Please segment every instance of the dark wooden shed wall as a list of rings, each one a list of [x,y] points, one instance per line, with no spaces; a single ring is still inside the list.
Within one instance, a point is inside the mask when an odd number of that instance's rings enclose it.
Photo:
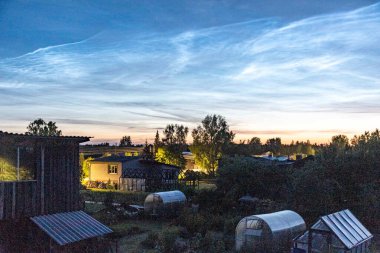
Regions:
[[[80,186],[79,153],[79,143],[87,140],[82,138],[74,138],[56,137],[50,138],[46,137],[42,138],[38,138],[34,136],[13,136],[15,135],[3,136],[0,135],[0,146],[14,142],[17,146],[20,142],[23,145],[33,145],[36,159],[35,167],[35,180],[21,181],[0,181],[0,220],[5,219],[15,219],[53,213],[80,210],[80,198],[79,194]],[[9,138],[13,139],[10,142]],[[6,137],[8,140],[4,141]]]

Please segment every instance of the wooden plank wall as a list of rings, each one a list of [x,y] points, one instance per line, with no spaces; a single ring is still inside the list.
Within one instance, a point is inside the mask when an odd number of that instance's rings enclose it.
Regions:
[[[80,184],[79,155],[79,145],[75,144],[67,144],[65,145],[58,145],[53,147],[45,148],[44,177],[44,185],[41,184],[41,180],[39,180],[40,188],[44,190],[44,202],[43,204],[44,214],[72,211],[79,209],[79,188]],[[39,174],[42,178],[42,173]]]
[[[0,182],[0,220],[11,219],[17,219],[23,217],[27,217],[34,216],[38,213],[36,204],[35,200],[36,198],[37,180],[30,180],[28,181],[18,181]]]
[[[20,217],[26,217],[63,212],[80,210],[80,197],[79,193],[80,187],[79,152],[79,144],[74,141],[61,142],[47,141],[35,143],[34,149],[36,160],[35,180],[23,181],[0,181],[0,220],[7,219],[16,219]]]

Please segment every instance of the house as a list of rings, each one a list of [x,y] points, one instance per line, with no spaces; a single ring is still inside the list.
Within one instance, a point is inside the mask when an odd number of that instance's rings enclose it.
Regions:
[[[0,252],[7,252],[11,250],[19,252],[47,252],[52,250],[62,252],[70,245],[77,245],[91,239],[113,232],[111,230],[82,211],[79,191],[80,187],[79,152],[79,143],[89,141],[89,137],[64,136],[51,136],[53,137],[9,133],[0,131],[0,238],[2,242],[0,246]],[[14,248],[18,246],[24,249]]]
[[[117,156],[113,155],[94,159],[90,163],[90,170],[89,175],[90,181],[111,182],[116,185],[118,189],[125,191],[143,191],[166,190],[176,189],[178,185],[178,179],[180,168],[172,165],[162,163],[152,160],[146,160],[139,157],[135,157]]]
[[[109,181],[117,186],[119,184],[120,178],[122,175],[123,169],[126,169],[127,161],[138,159],[138,157],[123,156],[113,155],[109,155],[111,156],[106,156],[94,159],[90,161],[89,179],[90,181],[109,182]]]
[[[185,151],[187,152],[182,152],[183,157],[185,158],[186,162],[185,170],[188,171],[188,170],[192,171],[196,171],[197,172],[202,171],[202,168],[198,166],[195,162],[195,156],[191,152]]]

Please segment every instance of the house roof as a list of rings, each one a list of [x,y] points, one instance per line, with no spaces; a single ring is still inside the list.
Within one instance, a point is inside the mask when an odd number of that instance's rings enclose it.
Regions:
[[[179,167],[167,164],[162,163],[155,161],[139,159],[133,159],[135,160],[130,160],[126,162],[125,168],[123,168],[123,172],[122,177],[136,178],[140,178],[142,175],[146,175],[148,174],[152,176],[152,175],[159,174],[164,170],[179,171],[180,169]]]
[[[106,156],[97,158],[89,162],[123,162],[121,163],[126,162],[132,160],[136,160],[140,158],[136,156],[124,156],[113,155],[109,156]]]
[[[47,140],[69,140],[79,142],[85,142],[89,141],[92,137],[80,136],[45,136],[29,134],[23,134],[6,132],[0,131],[0,137],[3,136],[17,137],[24,138],[29,138]]]
[[[372,238],[373,236],[362,224],[351,212],[351,211],[347,209],[342,211],[331,214],[321,217],[322,222],[333,232],[344,245],[348,249],[352,249],[366,241]]]
[[[32,217],[31,220],[54,240],[58,245],[65,245],[82,240],[100,236],[114,232],[110,228],[101,223],[82,211],[75,211],[73,212],[59,213],[55,214]]]

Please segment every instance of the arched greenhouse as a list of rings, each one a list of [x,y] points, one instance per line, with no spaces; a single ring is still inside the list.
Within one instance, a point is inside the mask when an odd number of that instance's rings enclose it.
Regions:
[[[243,218],[238,224],[236,228],[236,242],[235,244],[237,252],[243,249],[243,248],[253,252],[268,253],[275,253],[282,252],[282,250],[290,250],[292,243],[292,239],[306,230],[306,226],[302,217],[294,211],[286,210],[278,212],[266,214],[254,215]]]
[[[174,191],[158,192],[149,194],[146,198],[144,204],[144,208],[145,214],[156,216],[175,216],[179,214],[182,210],[187,200],[185,194],[180,191],[176,190]]]

